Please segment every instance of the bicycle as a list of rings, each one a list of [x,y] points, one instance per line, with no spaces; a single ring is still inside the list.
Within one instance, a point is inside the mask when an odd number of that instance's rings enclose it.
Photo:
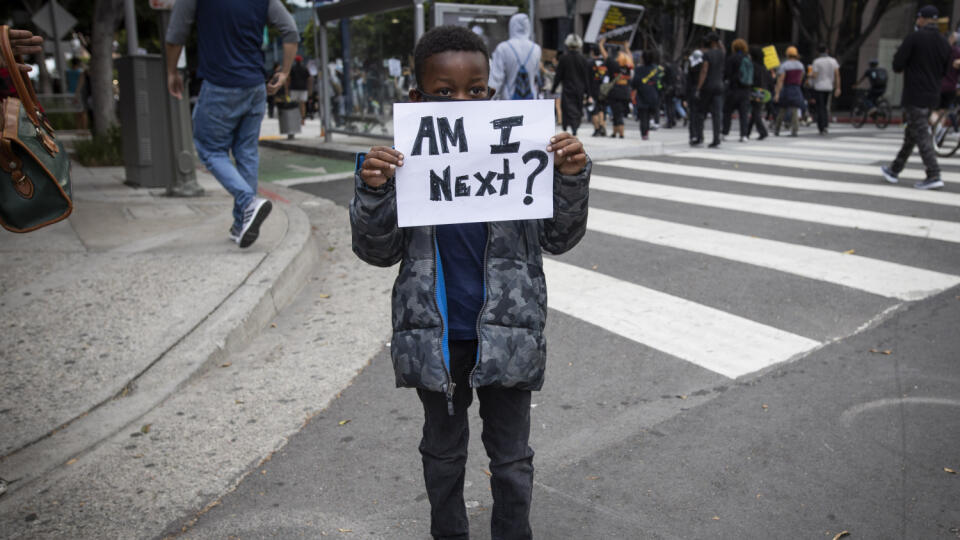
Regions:
[[[884,97],[879,97],[875,103],[868,96],[868,91],[864,89],[857,89],[857,93],[851,114],[851,124],[856,128],[862,127],[869,117],[879,129],[884,129],[889,125],[892,115],[891,107]]]
[[[960,148],[960,104],[955,103],[943,114],[939,116],[932,126],[933,139],[933,147],[938,156],[943,157],[949,157],[955,154]]]

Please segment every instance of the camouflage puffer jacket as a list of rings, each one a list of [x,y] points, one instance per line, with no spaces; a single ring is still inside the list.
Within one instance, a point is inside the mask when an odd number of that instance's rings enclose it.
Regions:
[[[554,217],[550,220],[489,222],[484,271],[485,298],[478,320],[478,359],[469,379],[472,387],[495,386],[539,391],[543,382],[547,346],[543,333],[547,311],[547,296],[542,264],[541,249],[553,254],[563,253],[576,245],[586,231],[589,184],[592,163],[588,161],[586,168],[578,175],[568,176],[554,172]],[[363,261],[385,267],[401,262],[392,293],[392,314],[393,332],[391,351],[397,385],[453,394],[449,376],[445,286],[433,227],[398,228],[393,180],[373,190],[355,174],[355,195],[350,205],[353,250]]]

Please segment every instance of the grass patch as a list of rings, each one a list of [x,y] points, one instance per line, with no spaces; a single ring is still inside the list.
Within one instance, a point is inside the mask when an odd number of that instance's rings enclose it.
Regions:
[[[114,125],[110,127],[106,135],[95,135],[90,139],[77,140],[74,145],[74,159],[82,165],[90,167],[99,166],[116,166],[123,165],[122,138],[119,126]]]

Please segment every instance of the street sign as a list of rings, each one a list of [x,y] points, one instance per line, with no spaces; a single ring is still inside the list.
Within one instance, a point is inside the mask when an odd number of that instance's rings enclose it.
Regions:
[[[150,0],[149,4],[152,9],[159,10],[172,10],[175,4],[176,0]]]
[[[31,19],[35,26],[40,29],[43,33],[52,38],[59,39],[71,32],[77,21],[74,17],[54,0],[51,0],[36,12]],[[54,28],[50,10],[53,9],[52,15],[56,18],[56,30],[58,35],[54,36]]]

